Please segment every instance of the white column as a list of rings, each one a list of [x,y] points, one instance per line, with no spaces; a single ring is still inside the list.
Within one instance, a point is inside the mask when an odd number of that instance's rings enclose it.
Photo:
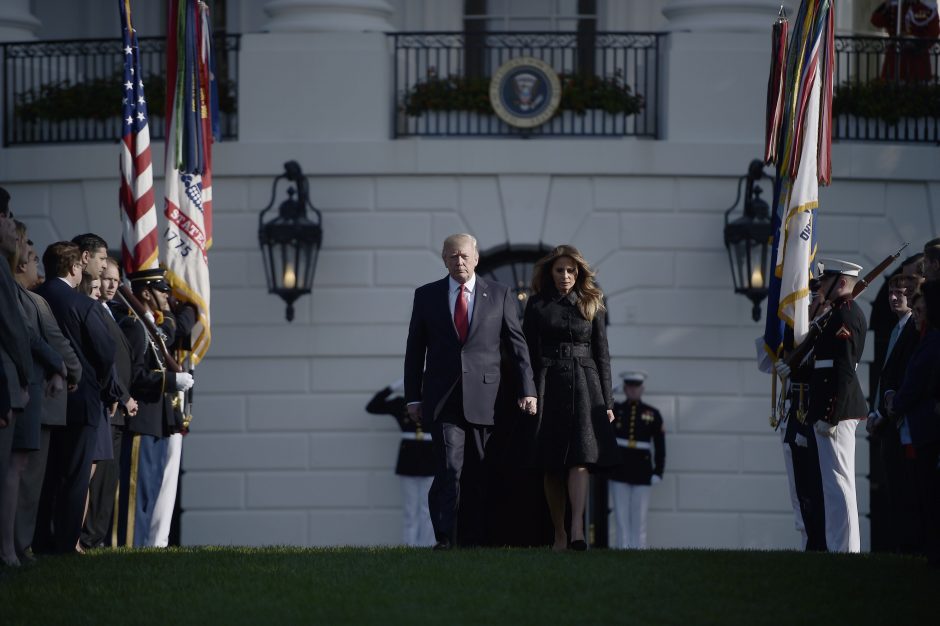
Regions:
[[[667,140],[725,144],[732,143],[751,144],[756,159],[763,150],[765,118],[764,104],[770,63],[772,27],[779,13],[780,0],[669,0],[662,9],[671,32],[665,43],[665,78],[662,98],[664,113],[663,128]],[[791,21],[795,19],[795,1],[790,0],[783,2]],[[747,163],[741,163],[742,172]]]
[[[269,0],[264,6],[264,10],[270,17],[263,29],[269,32],[359,32],[372,31],[385,32],[395,30],[389,19],[392,15],[392,7],[384,0]]]
[[[243,35],[239,62],[240,82],[244,86],[239,95],[239,141],[243,143],[262,142],[307,142],[386,141],[391,135],[392,106],[392,59],[386,32],[394,29],[389,19],[394,13],[386,0],[271,0],[263,6],[270,19],[264,28],[269,32]],[[272,114],[272,97],[285,104]]]
[[[669,0],[662,11],[669,23],[670,30],[677,31],[712,32],[767,32],[777,15],[781,4],[785,6],[788,16],[793,17],[798,3],[792,0],[783,1],[777,0]]]
[[[20,41],[35,40],[37,31],[41,25],[40,21],[30,12],[30,0],[3,0],[0,4],[0,41]]]

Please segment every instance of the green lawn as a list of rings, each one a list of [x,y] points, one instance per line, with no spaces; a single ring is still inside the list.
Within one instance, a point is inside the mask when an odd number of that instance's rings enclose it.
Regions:
[[[294,549],[201,548],[139,551],[100,551],[83,556],[49,557],[30,567],[4,571],[0,580],[0,624],[202,624],[428,624],[745,624],[896,625],[924,619],[937,624],[940,572],[928,569],[925,560],[888,555],[835,555],[788,552],[680,551],[553,553],[546,549],[490,549],[456,550],[446,553],[395,548]]]

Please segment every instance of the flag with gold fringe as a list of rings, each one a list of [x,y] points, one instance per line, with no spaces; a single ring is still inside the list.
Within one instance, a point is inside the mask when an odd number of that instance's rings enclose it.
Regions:
[[[197,310],[197,321],[191,335],[190,349],[181,356],[187,367],[192,368],[202,360],[210,345],[210,292],[208,252],[212,244],[212,143],[217,134],[217,103],[215,97],[211,31],[207,4],[196,0],[169,0],[167,52],[165,207],[164,213],[168,224],[164,234],[167,276],[175,297],[194,305]]]
[[[831,179],[831,129],[834,39],[834,16],[831,0],[804,0],[796,17],[788,45],[786,24],[774,29],[774,54],[769,81],[766,162],[775,164],[777,173],[774,190],[774,246],[764,339],[764,348],[774,360],[780,355],[786,327],[792,328],[795,346],[800,343],[808,331],[809,280],[816,251],[815,217],[818,206],[819,184],[827,185]],[[787,46],[785,58],[780,52],[780,45]]]

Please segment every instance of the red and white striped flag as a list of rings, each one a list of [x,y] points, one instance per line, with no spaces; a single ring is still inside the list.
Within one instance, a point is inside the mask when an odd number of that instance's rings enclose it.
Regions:
[[[124,64],[123,101],[123,129],[120,161],[121,181],[119,196],[123,229],[122,238],[122,259],[125,273],[158,267],[157,215],[154,200],[152,163],[147,108],[140,68],[138,41],[130,19],[130,0],[118,0],[122,23]]]

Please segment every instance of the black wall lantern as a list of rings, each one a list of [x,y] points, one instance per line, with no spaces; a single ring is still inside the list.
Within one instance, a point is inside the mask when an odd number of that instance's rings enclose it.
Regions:
[[[763,190],[756,183],[763,178],[772,180],[770,176],[764,174],[762,162],[754,159],[749,166],[747,175],[739,179],[736,201],[725,213],[724,241],[728,252],[735,292],[747,296],[753,304],[752,318],[755,322],[760,320],[761,314],[760,304],[767,295],[768,289],[773,231],[770,216],[770,206],[759,197]],[[745,181],[744,215],[729,222],[730,213],[738,206],[741,197],[742,185]]]
[[[272,188],[272,196],[269,205],[260,213],[258,236],[264,262],[266,278],[269,292],[279,295],[287,304],[286,319],[291,322],[294,317],[294,302],[301,296],[311,292],[318,255],[322,240],[322,215],[309,201],[307,180],[296,161],[290,161],[284,164],[285,173],[275,178]],[[292,185],[287,188],[288,199],[280,204],[276,218],[264,222],[265,215],[274,205],[278,182],[285,178]],[[317,218],[315,222],[307,218],[307,206]]]

